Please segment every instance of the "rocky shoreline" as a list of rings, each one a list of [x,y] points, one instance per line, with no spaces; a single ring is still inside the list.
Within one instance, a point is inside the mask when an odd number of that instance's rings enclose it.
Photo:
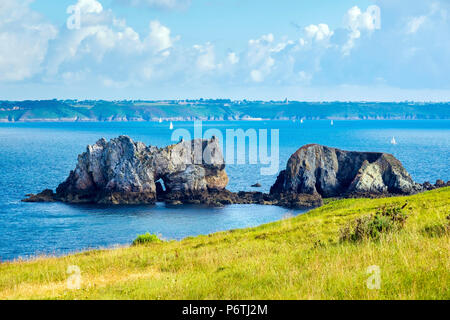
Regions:
[[[57,187],[56,192],[47,189],[37,195],[29,194],[23,202],[50,202],[116,204],[153,204],[157,202],[164,202],[169,205],[198,204],[213,206],[221,206],[233,204],[248,204],[275,205],[290,208],[311,208],[321,206],[324,198],[335,197],[383,197],[397,195],[408,195],[441,187],[450,186],[450,182],[437,181],[435,185],[428,183],[421,184],[414,182],[399,160],[389,154],[384,153],[347,151],[314,144],[303,146],[290,157],[285,170],[281,171],[269,193],[255,192],[231,192],[226,189],[228,182],[223,156],[217,139],[182,141],[176,144],[162,148],[147,146],[126,136],[121,136],[109,141],[101,138],[95,145],[89,145],[84,153],[79,155],[77,165],[66,180]]]

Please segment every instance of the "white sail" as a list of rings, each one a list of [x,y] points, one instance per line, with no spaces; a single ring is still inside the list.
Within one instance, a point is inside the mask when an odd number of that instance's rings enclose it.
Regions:
[[[171,121],[170,126],[170,130],[174,129],[173,128],[173,123]]]
[[[333,120],[331,120],[331,126],[335,125],[334,124]]]
[[[393,138],[392,136],[391,143],[391,144],[396,145],[397,143],[394,136]]]
[[[300,123],[303,123],[303,119],[301,119]]]
[[[159,123],[162,123],[162,118],[159,118]]]

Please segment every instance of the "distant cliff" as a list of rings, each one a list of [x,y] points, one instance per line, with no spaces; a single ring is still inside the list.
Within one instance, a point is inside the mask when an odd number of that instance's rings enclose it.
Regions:
[[[393,120],[398,119],[450,119],[450,102],[442,103],[418,103],[404,102],[396,103],[358,102],[324,102],[320,103],[288,101],[233,101],[225,99],[217,100],[201,100],[165,101],[110,101],[94,100],[90,101],[64,100],[18,101],[0,101],[0,122],[42,122],[65,121],[71,122],[80,121],[149,121],[170,120],[174,121],[211,120],[296,120],[305,119],[309,120],[332,119],[340,120],[385,119]]]

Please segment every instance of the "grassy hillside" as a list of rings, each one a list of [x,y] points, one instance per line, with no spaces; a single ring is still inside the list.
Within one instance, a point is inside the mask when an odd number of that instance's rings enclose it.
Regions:
[[[381,199],[350,199],[333,201],[304,215],[250,229],[235,230],[176,241],[151,244],[119,249],[91,251],[59,258],[44,258],[29,262],[4,263],[0,265],[0,299],[24,298],[101,299],[320,299],[450,299],[450,241],[448,232],[441,232],[448,222],[447,217],[450,213],[450,187],[413,196]],[[387,234],[378,240],[367,240],[360,242],[339,242],[340,229],[357,218],[373,213],[384,204],[403,204],[408,201],[405,209],[410,216],[402,230]],[[74,264],[81,269],[82,283],[80,290],[68,290],[67,285],[67,267]],[[366,285],[368,267],[374,265],[379,266],[381,279],[380,289],[369,290]]]
[[[336,102],[317,103],[309,102],[281,102],[214,100],[168,101],[110,101],[45,100],[41,101],[0,101],[0,122],[27,121],[156,121],[160,118],[174,120],[191,120],[195,119],[208,120],[231,120],[251,118],[276,119],[374,119],[450,119],[450,103],[411,103],[407,102],[391,103],[358,103]]]

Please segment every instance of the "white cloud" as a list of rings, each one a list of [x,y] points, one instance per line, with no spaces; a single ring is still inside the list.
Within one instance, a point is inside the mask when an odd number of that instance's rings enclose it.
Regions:
[[[235,52],[230,52],[227,57],[230,64],[234,65],[235,64],[239,63],[239,58]]]
[[[35,12],[28,7],[29,1],[5,0],[1,0],[0,7],[0,81],[20,81],[31,77],[38,73],[41,69],[41,65],[45,58],[50,40],[55,38],[57,34],[57,29],[51,24],[46,22]]]
[[[148,37],[148,40],[152,48],[155,48],[156,51],[163,51],[172,47],[173,43],[171,36],[171,32],[169,28],[163,25],[158,21],[150,21],[150,33]]]
[[[182,44],[163,20],[148,21],[148,29],[139,33],[97,0],[79,0],[76,5],[82,15],[80,29],[69,30],[63,26],[59,31],[28,8],[29,1],[9,0],[0,0],[0,81],[9,82],[32,78],[45,83],[64,84],[67,91],[72,87],[112,88],[117,90],[103,89],[107,92],[117,92],[126,88],[127,95],[150,87],[159,93],[162,87],[195,88],[214,86],[230,90],[234,88],[267,88],[320,86],[348,84],[410,86],[428,85],[438,87],[448,86],[449,60],[450,47],[445,30],[449,30],[449,18],[450,6],[444,2],[425,4],[417,0],[416,5],[405,13],[394,6],[405,7],[406,0],[400,0],[395,4],[390,0],[376,0],[378,6],[371,6],[365,10],[355,7],[350,8],[341,27],[331,29],[327,23],[304,25],[295,41],[269,33],[247,42],[247,46],[228,48],[229,43],[221,44],[227,51],[218,51],[219,45],[206,40],[195,46]],[[383,31],[380,22],[380,6],[383,11]],[[351,55],[351,59],[343,59],[342,55]]]
[[[252,81],[257,82],[262,82],[266,76],[270,74],[272,68],[276,61],[271,57],[273,51],[276,46],[273,45],[274,37],[272,33],[265,35],[261,36],[261,38],[254,40],[249,40],[249,46],[247,56],[247,62],[250,69],[250,77]]]
[[[271,32],[270,34],[264,35],[261,37],[261,41],[267,42],[270,43],[274,41],[274,36]]]
[[[418,17],[414,17],[409,20],[407,26],[407,32],[408,34],[412,34],[416,33],[419,29],[424,23],[427,19],[427,17],[425,16],[420,16]]]
[[[251,79],[255,82],[262,82],[264,79],[264,75],[263,77],[262,71],[258,70],[252,70],[250,74],[251,75]]]
[[[276,46],[271,49],[271,52],[273,52],[277,53],[282,51],[289,45],[295,44],[294,43],[294,41],[290,40],[285,41],[287,42],[281,42],[276,45]]]
[[[377,5],[372,5],[367,8],[365,12],[363,12],[356,6],[349,9],[346,16],[346,25],[349,29],[354,30],[368,30],[370,31],[381,28],[381,20],[380,9]]]
[[[132,28],[128,26],[125,20],[116,18],[111,10],[105,10],[97,0],[79,0],[76,6],[80,8],[81,14],[81,23],[79,29],[64,29],[62,34],[55,41],[47,60],[47,73],[50,78],[56,76],[62,67],[79,64],[85,61],[88,66],[93,58],[96,63],[96,67],[103,70],[102,66],[105,56],[109,58],[103,63],[121,64],[125,62],[129,63],[131,71],[134,65],[152,57],[156,62],[161,60],[155,56],[158,55],[164,59],[170,55],[170,50],[178,37],[171,37],[171,30],[157,21],[150,21],[148,34],[142,41],[139,34]]]
[[[312,79],[312,75],[302,70],[298,73],[299,77],[299,81],[304,84],[310,84],[310,83]]]
[[[436,22],[440,20],[443,21],[447,20],[447,11],[444,7],[443,9],[438,2],[433,2],[430,6],[428,13],[424,15],[410,17],[407,22],[406,27],[406,34],[413,34],[417,33],[419,29],[421,29],[424,25],[429,23],[429,21]]]
[[[218,67],[215,62],[215,56],[214,47],[211,43],[207,43],[204,45],[195,45],[194,47],[199,53],[196,63],[196,65],[199,71],[202,72],[212,71]]]
[[[362,12],[360,8],[356,6],[349,9],[345,17],[345,27],[349,30],[349,34],[348,38],[347,43],[343,45],[342,50],[344,55],[348,55],[354,46],[355,44],[355,40],[361,38],[361,32],[367,31],[371,32],[378,29],[381,29],[381,12],[380,8],[376,5],[372,5],[367,8],[365,12]]]
[[[333,31],[331,31],[328,25],[324,23],[316,25],[312,24],[308,26],[304,29],[307,36],[308,37],[315,40],[316,41],[322,41],[327,40],[333,35]]]
[[[74,8],[78,9],[81,13],[85,14],[94,13],[100,13],[103,11],[103,7],[101,3],[95,0],[79,0],[74,6]]]

